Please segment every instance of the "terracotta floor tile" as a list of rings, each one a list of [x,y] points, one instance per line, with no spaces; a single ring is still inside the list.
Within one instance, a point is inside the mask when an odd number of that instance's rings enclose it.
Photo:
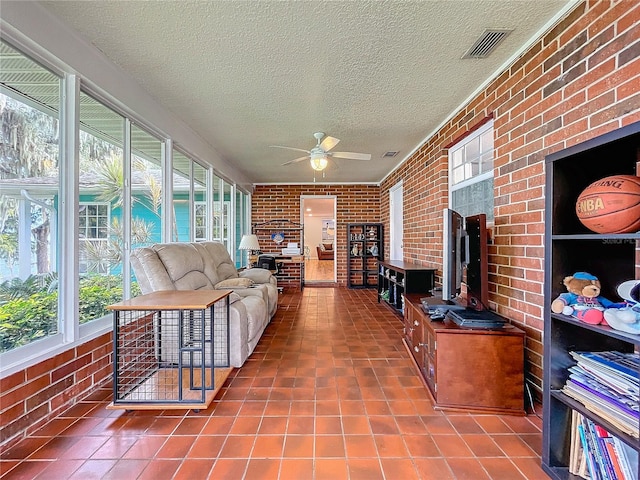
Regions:
[[[324,436],[316,436],[315,441],[315,457],[345,457],[345,452],[343,438],[342,436],[330,435]]]
[[[203,435],[198,437],[194,442],[187,456],[189,458],[206,458],[208,459],[217,458],[226,439],[224,436],[207,436]]]
[[[81,439],[77,437],[54,436],[50,441],[27,457],[30,459],[53,460],[63,457],[64,453],[73,448],[76,443],[81,442]]]
[[[219,417],[214,415],[209,418],[207,423],[203,429],[200,435],[227,435],[230,431],[230,430],[236,419],[232,417]]]
[[[374,440],[376,444],[379,456],[381,457],[408,457],[408,452],[402,436],[398,435],[374,435]]]
[[[156,455],[156,458],[175,459],[181,459],[186,457],[196,438],[195,436],[173,436],[168,438],[164,445],[160,449]]]
[[[209,472],[211,471],[214,461],[213,459],[185,459],[181,464],[175,473],[173,480],[191,480],[201,478],[203,479],[210,478]]]
[[[57,479],[62,478],[62,479],[70,477],[84,462],[84,460],[58,460],[49,462],[49,465],[41,471],[39,475],[32,477],[38,480]],[[0,469],[1,474],[5,472],[1,469]]]
[[[449,421],[447,417],[443,416],[422,416],[421,418],[427,429],[430,434],[455,434],[456,432],[453,426]]]
[[[398,429],[401,434],[428,434],[427,428],[420,417],[416,415],[412,415],[410,416],[396,416],[395,419]]]
[[[479,461],[487,472],[492,480],[526,480],[526,478],[508,458],[480,458]]]
[[[174,432],[175,435],[198,435],[203,429],[208,420],[207,418],[192,418],[186,417],[179,423]]]
[[[253,436],[237,436],[231,435],[227,437],[219,456],[221,458],[249,458],[255,439]]]
[[[476,422],[482,427],[484,431],[490,434],[496,434],[503,433],[507,434],[513,432],[509,426],[498,416],[492,415],[480,415],[475,417]]]
[[[335,459],[329,459],[317,458],[315,461],[315,480],[348,480],[348,469],[346,459],[341,458]]]
[[[314,454],[314,435],[287,435],[285,438],[285,444],[283,454],[284,458],[313,458]]]
[[[108,437],[104,436],[86,436],[81,438],[74,444],[73,448],[70,448],[65,451],[58,457],[65,459],[80,459],[85,460],[90,458],[103,444],[107,442]],[[78,437],[69,437],[73,439]]]
[[[118,460],[116,463],[101,480],[121,480],[127,478],[137,478],[147,466],[149,464],[149,460],[135,459]]]
[[[395,478],[405,480],[420,480],[420,476],[413,463],[410,459],[404,458],[382,458],[381,461],[382,465],[382,469],[387,479]]]
[[[420,478],[423,480],[456,480],[450,467],[444,458],[414,458],[413,461]],[[474,480],[472,478],[468,480]]]
[[[542,469],[540,459],[532,457],[520,457],[518,458],[512,458],[511,460],[518,469],[525,477],[528,480],[547,479],[548,477]]]
[[[493,435],[491,436],[496,443],[505,453],[509,457],[528,457],[537,456],[535,452],[517,435],[514,434],[510,435]]]
[[[315,418],[315,431],[316,435],[337,434],[342,434],[342,423],[340,417],[336,416],[323,416]]]
[[[136,442],[139,437],[127,436],[117,436],[109,439],[99,448],[94,453],[91,457],[93,459],[120,459]]]
[[[431,435],[404,435],[403,438],[405,444],[410,454],[413,458],[420,457],[440,457],[442,456]]]
[[[476,422],[473,416],[469,415],[447,415],[448,420],[454,428],[457,433],[462,434],[485,434],[485,432],[481,426]]]
[[[166,437],[162,436],[141,436],[136,441],[122,457],[128,459],[150,459],[155,457],[155,455],[166,441]]]
[[[383,480],[384,476],[379,459],[348,459],[349,480]]]
[[[280,473],[278,477],[279,480],[294,480],[311,479],[313,478],[314,466],[313,460],[309,459],[293,459],[283,458],[280,467]]]
[[[279,472],[281,459],[270,459],[252,458],[248,464],[246,473],[244,479],[247,480],[270,480],[277,479]]]
[[[359,458],[363,457],[370,458],[377,458],[378,454],[373,435],[344,435],[346,453],[348,458]]]
[[[284,435],[287,430],[288,417],[263,417],[258,432],[259,435],[275,435],[279,434]]]
[[[210,479],[242,479],[246,470],[248,463],[248,458],[240,459],[232,459],[220,458],[215,461],[213,468],[210,473]]]
[[[448,458],[447,462],[452,471],[454,476],[453,478],[457,480],[490,480],[490,477],[488,476],[479,460],[472,458]]]
[[[345,435],[366,434],[372,434],[371,428],[368,417],[364,416],[344,416],[341,418],[342,424],[342,428]]]
[[[34,478],[56,461],[50,460],[35,460],[33,461],[23,461],[10,470],[6,478],[11,478],[11,480],[30,480]]]
[[[461,436],[463,440],[471,450],[476,457],[503,457],[504,453],[500,447],[493,441],[493,439],[485,434],[463,434]]]
[[[256,437],[254,446],[250,456],[253,458],[279,458],[283,456],[283,447],[285,436],[283,435],[264,435]]]
[[[303,416],[295,417],[291,416],[289,420],[287,427],[287,435],[306,434],[313,434],[315,430],[315,417],[311,416]]]
[[[102,459],[98,460],[86,460],[71,476],[67,477],[72,480],[98,480],[103,478],[116,464],[116,460],[109,460]]]
[[[474,455],[471,450],[459,435],[433,435],[432,437],[436,445],[443,456],[447,458],[458,457],[470,457]]]
[[[229,434],[236,435],[255,435],[260,427],[262,421],[262,417],[258,416],[247,416],[245,417],[239,416],[232,425],[229,430]]]
[[[394,418],[389,416],[376,416],[374,417],[369,417],[369,421],[371,428],[372,432],[377,435],[392,435],[400,433],[397,426]]]

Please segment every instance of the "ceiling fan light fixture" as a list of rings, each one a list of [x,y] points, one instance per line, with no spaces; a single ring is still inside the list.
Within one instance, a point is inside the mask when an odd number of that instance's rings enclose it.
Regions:
[[[326,156],[324,155],[312,155],[310,161],[312,168],[316,171],[322,171],[326,168],[328,164],[328,160]]]

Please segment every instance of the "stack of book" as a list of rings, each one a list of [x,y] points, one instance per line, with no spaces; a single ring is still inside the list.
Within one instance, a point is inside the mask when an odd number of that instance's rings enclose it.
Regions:
[[[578,412],[572,411],[572,423],[569,468],[569,472],[582,478],[593,480],[638,480],[636,467],[638,460],[638,452]]]
[[[640,408],[639,404],[640,382],[638,375],[640,368],[640,356],[636,353],[623,353],[612,351],[606,352],[570,352],[578,364],[568,369],[570,374],[563,391],[567,395],[582,403],[586,408],[623,432],[639,439],[640,421]]]

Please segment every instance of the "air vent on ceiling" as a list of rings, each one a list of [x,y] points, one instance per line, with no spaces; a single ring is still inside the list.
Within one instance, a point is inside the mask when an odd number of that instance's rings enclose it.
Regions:
[[[462,59],[472,58],[476,59],[488,57],[497,47],[513,30],[507,29],[493,29],[489,30],[485,30],[478,40],[473,45],[463,56]]]
[[[390,157],[394,157],[400,152],[398,151],[388,151],[383,154],[383,158]]]

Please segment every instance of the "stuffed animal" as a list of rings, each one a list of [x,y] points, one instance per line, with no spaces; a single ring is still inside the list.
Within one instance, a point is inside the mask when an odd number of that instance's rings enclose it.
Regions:
[[[612,328],[634,334],[640,334],[640,280],[630,280],[618,285],[617,292],[626,302],[625,308],[609,308],[605,310],[604,315],[605,320]]]
[[[551,310],[555,313],[559,313],[572,316],[586,323],[595,324],[606,323],[604,316],[605,309],[610,308],[621,308],[627,305],[624,303],[615,303],[601,296],[601,284],[597,277],[586,272],[576,272],[574,275],[565,277],[563,282],[568,291],[559,295],[551,304]]]

